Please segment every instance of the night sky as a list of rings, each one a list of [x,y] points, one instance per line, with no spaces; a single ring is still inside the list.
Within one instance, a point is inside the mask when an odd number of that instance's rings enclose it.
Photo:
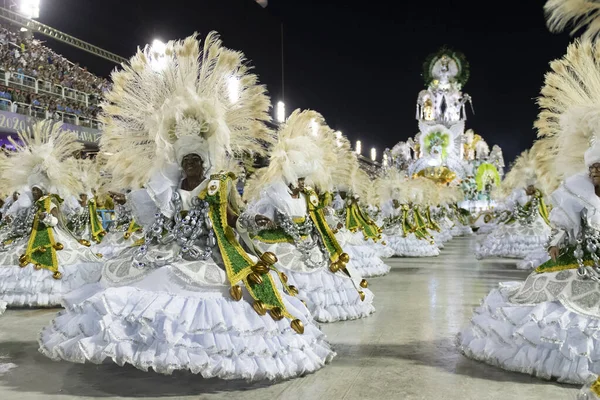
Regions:
[[[570,40],[568,34],[551,34],[546,28],[543,13],[543,0],[504,0],[500,2],[462,1],[384,1],[269,0],[269,6],[263,9],[252,0],[143,1],[43,0],[39,21],[127,58],[140,46],[159,38],[163,40],[182,38],[196,31],[203,35],[212,30],[220,32],[225,45],[244,52],[271,94],[273,104],[282,98],[281,69],[281,22],[284,30],[285,101],[288,113],[295,108],[309,108],[321,112],[331,127],[341,130],[352,140],[362,139],[365,156],[371,146],[377,147],[380,156],[383,149],[416,134],[415,103],[418,92],[425,87],[421,77],[422,64],[427,55],[446,45],[465,54],[471,66],[471,78],[463,89],[473,97],[475,115],[469,114],[467,126],[483,136],[490,145],[499,144],[504,150],[507,164],[536,138],[532,127],[538,111],[535,103],[550,61],[563,55]],[[107,77],[114,65],[95,57],[48,40],[51,47],[96,73]]]

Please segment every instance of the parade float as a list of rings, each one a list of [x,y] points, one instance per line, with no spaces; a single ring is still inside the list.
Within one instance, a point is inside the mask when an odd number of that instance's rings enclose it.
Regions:
[[[384,170],[392,168],[404,171],[408,177],[425,177],[441,185],[460,187],[465,196],[458,206],[469,211],[474,219],[493,210],[495,203],[492,197],[492,190],[499,185],[503,175],[504,163],[501,147],[494,145],[491,149],[482,136],[469,129],[465,131],[465,126],[467,119],[467,104],[473,112],[471,96],[461,90],[469,79],[470,71],[468,62],[463,54],[444,47],[428,57],[424,64],[423,75],[427,87],[419,93],[416,104],[416,118],[418,122],[419,131],[415,136],[400,142],[390,149],[385,149],[383,166]]]

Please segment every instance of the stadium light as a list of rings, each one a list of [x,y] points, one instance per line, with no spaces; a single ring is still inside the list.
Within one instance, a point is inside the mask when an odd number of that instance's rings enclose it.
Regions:
[[[154,39],[151,46],[153,51],[160,54],[164,54],[166,47],[165,43],[158,39]]]
[[[39,18],[40,8],[40,0],[21,0],[19,9],[20,13],[28,18],[33,19]]]
[[[376,148],[371,148],[370,154],[371,158],[372,161],[376,161],[377,159],[377,155]]]
[[[165,54],[166,47],[165,43],[157,39],[154,39],[151,46],[151,59],[150,63],[153,70],[158,71],[163,70],[166,65],[166,61]]]
[[[285,105],[283,101],[278,101],[277,105],[276,114],[276,119],[278,123],[282,123],[285,122]]]
[[[230,101],[234,104],[239,100],[240,94],[240,81],[238,77],[236,76],[231,76],[228,80],[228,92]]]
[[[362,144],[360,140],[357,140],[356,142],[356,146],[355,151],[356,149],[356,154],[360,155],[362,151]]]

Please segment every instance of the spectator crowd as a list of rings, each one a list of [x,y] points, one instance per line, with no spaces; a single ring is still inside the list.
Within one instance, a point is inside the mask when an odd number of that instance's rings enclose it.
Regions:
[[[14,80],[10,81],[9,86],[0,85],[0,108],[6,110],[7,100],[13,103],[11,111],[19,112],[15,103],[22,103],[33,106],[32,110],[37,110],[51,116],[58,112],[71,114],[94,119],[98,111],[98,104],[105,90],[109,89],[109,81],[88,72],[86,68],[72,63],[43,44],[35,38],[28,38],[17,32],[8,29],[0,24],[0,78],[8,72],[12,76],[22,80],[26,77],[30,77],[38,81],[39,92],[26,85],[13,84]],[[52,90],[55,84],[87,94],[89,102],[86,106],[85,97],[72,96],[64,97]]]

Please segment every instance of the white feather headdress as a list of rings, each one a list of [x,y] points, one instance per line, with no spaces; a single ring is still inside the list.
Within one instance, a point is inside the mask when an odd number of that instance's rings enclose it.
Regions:
[[[80,152],[85,147],[78,141],[75,132],[61,130],[62,123],[47,120],[29,126],[23,131],[18,131],[18,142],[12,138],[9,139],[17,151],[0,153],[0,183],[3,192],[10,193],[22,189],[25,183],[30,188],[37,186],[46,193],[57,194],[63,198],[70,195],[78,195],[83,189],[82,182],[73,163],[69,161],[76,152]]]
[[[593,0],[548,0],[544,7],[546,14],[548,28],[553,32],[561,32],[571,25],[570,35],[574,35],[578,31],[587,28],[583,34],[583,39],[595,39],[600,32],[600,2]]]
[[[503,194],[507,196],[516,189],[524,188],[530,184],[535,184],[537,178],[535,170],[532,163],[529,150],[525,150],[516,158],[501,184],[501,190]]]
[[[267,186],[279,180],[283,181],[286,185],[294,184],[301,178],[305,178],[307,182],[321,182],[317,174],[322,174],[325,169],[325,162],[327,147],[331,143],[327,136],[319,134],[321,127],[325,125],[323,118],[318,112],[308,110],[302,111],[297,109],[289,117],[286,122],[281,125],[277,133],[277,141],[271,149],[269,165],[253,185],[257,189],[253,192],[258,193]]]
[[[270,120],[268,113],[270,102],[264,86],[258,84],[257,76],[249,73],[243,53],[222,47],[221,41],[214,31],[206,37],[203,47],[195,34],[181,41],[171,41],[167,43],[164,55],[157,55],[150,46],[139,50],[121,70],[112,73],[113,87],[105,96],[106,100],[103,104],[104,133],[101,140],[102,151],[111,155],[107,162],[107,170],[112,174],[113,186],[120,188],[138,188],[143,186],[152,174],[168,163],[179,161],[187,154],[199,154],[210,172],[215,172],[222,168],[230,151],[264,154],[268,143],[273,141],[272,133],[263,122]]]
[[[546,75],[545,84],[538,100],[541,110],[535,125],[538,130],[538,137],[555,137],[556,155],[554,162],[556,166],[553,170],[558,175],[556,179],[561,180],[572,175],[583,171],[587,166],[600,161],[600,144],[598,140],[600,135],[600,44],[586,40],[581,41],[577,40],[568,47],[566,56],[551,63],[551,71]]]

